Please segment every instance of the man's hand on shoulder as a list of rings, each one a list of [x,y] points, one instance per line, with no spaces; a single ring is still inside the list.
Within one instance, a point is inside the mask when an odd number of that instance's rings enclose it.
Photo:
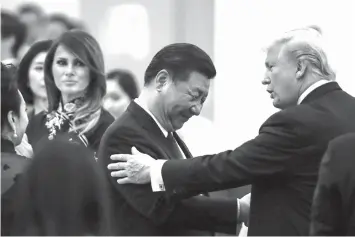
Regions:
[[[143,184],[150,183],[150,169],[152,165],[156,160],[148,155],[141,153],[134,147],[132,147],[132,154],[114,154],[110,156],[111,160],[119,162],[115,163],[108,164],[108,169],[112,171],[110,176],[118,178],[117,182],[120,184],[127,184],[131,183],[136,184]]]

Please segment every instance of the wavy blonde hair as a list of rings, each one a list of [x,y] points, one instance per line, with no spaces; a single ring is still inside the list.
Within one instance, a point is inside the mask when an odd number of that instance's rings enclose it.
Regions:
[[[46,57],[44,66],[45,80],[49,106],[48,111],[57,110],[61,101],[61,93],[55,85],[52,70],[52,66],[55,53],[59,45],[62,45],[83,62],[90,69],[90,83],[86,90],[84,103],[74,112],[74,118],[72,122],[75,130],[82,134],[86,133],[92,129],[97,123],[101,114],[102,104],[102,100],[106,92],[106,80],[105,76],[103,55],[99,45],[95,38],[86,32],[79,30],[72,30],[64,33],[54,42]],[[84,121],[83,123],[79,123],[79,121]]]
[[[281,45],[282,47],[279,53],[279,56],[286,52],[293,56],[295,58],[300,61],[307,61],[311,66],[312,73],[316,74],[320,78],[331,81],[336,79],[336,73],[330,64],[327,55],[327,48],[324,40],[322,36],[322,32],[320,28],[316,26],[310,26],[306,27],[292,30],[285,33],[272,42],[272,44],[266,49],[268,50],[276,45]]]

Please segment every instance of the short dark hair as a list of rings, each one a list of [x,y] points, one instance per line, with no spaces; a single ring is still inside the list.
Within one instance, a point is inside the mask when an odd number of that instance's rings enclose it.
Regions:
[[[201,49],[195,45],[187,43],[175,43],[167,46],[160,50],[153,58],[146,70],[144,80],[145,85],[149,84],[157,74],[160,71],[164,69],[173,75],[173,80],[182,80],[182,76],[186,76],[192,72],[196,71],[204,75],[209,79],[214,78],[216,74],[216,70],[214,65],[211,59],[208,54]]]
[[[27,35],[27,30],[26,26],[22,23],[20,21],[17,16],[8,12],[6,12],[2,10],[1,13],[1,39],[5,39],[14,36],[15,38],[15,42],[13,46],[12,47],[11,52],[13,57],[17,57],[18,52],[20,48],[24,43],[26,39]]]
[[[33,3],[27,3],[20,5],[17,10],[19,14],[33,13],[34,14],[38,17],[43,17],[44,13],[43,9],[37,4]]]
[[[107,80],[115,80],[121,87],[124,91],[130,98],[132,100],[138,97],[138,86],[136,82],[136,79],[132,72],[131,72],[127,70],[116,69],[109,71],[107,74]]]
[[[19,64],[18,69],[18,83],[19,89],[21,92],[26,103],[27,104],[32,105],[33,103],[33,93],[30,88],[29,85],[29,69],[31,64],[33,60],[39,53],[43,52],[47,52],[50,48],[52,44],[52,40],[42,40],[44,41],[39,41],[33,44],[24,56]]]
[[[93,235],[110,235],[110,216],[111,203],[107,187],[107,182],[104,171],[99,167],[95,160],[91,151],[86,147],[81,144],[69,141],[71,135],[65,134],[61,134],[54,140],[50,140],[44,141],[42,148],[35,154],[33,161],[22,175],[21,179],[18,180],[16,196],[13,203],[17,207],[14,213],[14,220],[10,231],[11,235],[55,235],[59,236],[92,234]],[[81,166],[81,172],[76,172]],[[54,165],[48,167],[49,163]]]
[[[4,65],[6,64],[1,63],[1,129],[3,130],[4,126],[8,124],[8,121],[7,116],[10,111],[12,111],[17,115],[19,115],[20,111],[21,101],[20,95],[17,88],[16,77],[16,68],[14,65],[10,64]]]

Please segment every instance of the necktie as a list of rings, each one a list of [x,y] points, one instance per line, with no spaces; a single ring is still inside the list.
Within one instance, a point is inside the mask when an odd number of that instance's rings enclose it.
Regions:
[[[173,133],[169,132],[167,137],[167,141],[170,151],[173,156],[173,159],[184,159],[183,155],[178,145],[176,140],[173,135]]]

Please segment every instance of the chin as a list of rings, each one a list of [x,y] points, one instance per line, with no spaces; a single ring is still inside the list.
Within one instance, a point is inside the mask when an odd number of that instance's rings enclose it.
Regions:
[[[273,102],[273,106],[278,109],[284,109],[284,107],[279,101],[275,100]]]
[[[174,131],[178,130],[182,128],[184,123],[180,123],[178,124],[173,124],[173,127]]]
[[[62,88],[61,92],[67,94],[79,94],[83,91],[78,90],[77,88],[69,87],[65,87],[63,88]]]

